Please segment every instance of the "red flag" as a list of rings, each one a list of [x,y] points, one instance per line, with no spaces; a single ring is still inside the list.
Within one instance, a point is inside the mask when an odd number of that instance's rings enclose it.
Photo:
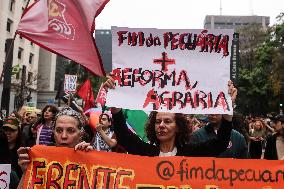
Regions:
[[[88,78],[80,87],[77,91],[78,96],[79,96],[84,100],[85,104],[84,105],[84,109],[83,107],[84,111],[85,111],[93,107],[94,107],[94,96],[90,80]]]
[[[18,26],[17,33],[44,48],[50,51],[68,58],[80,64],[95,74],[100,76],[105,75],[100,56],[93,37],[93,34],[95,26],[95,19],[100,13],[109,0],[40,0],[32,4],[24,14]]]
[[[101,105],[102,106],[104,106],[106,102],[106,98],[107,92],[103,87],[103,84],[101,84],[99,91],[96,98],[95,102]]]

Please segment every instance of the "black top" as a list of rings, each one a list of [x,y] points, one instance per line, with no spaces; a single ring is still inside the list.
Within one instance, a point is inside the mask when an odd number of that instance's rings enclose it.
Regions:
[[[223,119],[221,126],[218,132],[217,138],[209,140],[205,142],[197,144],[185,144],[184,146],[180,147],[177,146],[177,152],[176,156],[182,156],[209,157],[213,157],[218,155],[222,152],[225,151],[228,145],[232,128],[232,123]],[[159,147],[145,142],[141,140],[138,136],[132,133],[127,127],[125,118],[123,115],[122,110],[118,113],[113,115],[113,119],[114,131],[116,135],[118,143],[126,149],[130,154],[146,156],[159,156],[160,151]]]
[[[277,133],[273,135],[268,137],[267,140],[264,156],[264,159],[271,160],[278,160],[278,157],[276,145],[276,140],[278,136],[279,138],[279,133]]]
[[[12,170],[14,170],[19,178],[21,178],[22,174],[23,174],[21,168],[18,164],[18,160],[19,158],[17,153],[17,149],[20,147],[15,147],[12,149],[10,149],[11,162]]]
[[[16,173],[15,171],[11,171],[10,176],[10,180],[9,189],[17,189],[17,187],[19,183],[19,178]]]
[[[237,131],[233,129],[232,128],[231,134],[230,141],[228,146],[226,150],[217,156],[217,157],[226,158],[233,158],[248,159],[249,157],[246,141],[245,142],[244,136]],[[191,143],[201,143],[206,141],[217,137],[217,135],[212,124],[211,125],[210,123],[205,126],[199,129],[192,133],[190,140]]]

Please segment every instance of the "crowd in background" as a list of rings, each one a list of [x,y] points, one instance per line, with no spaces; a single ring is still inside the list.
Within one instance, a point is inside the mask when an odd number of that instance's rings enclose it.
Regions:
[[[60,108],[53,105],[47,105],[40,111],[27,111],[25,106],[18,111],[14,111],[2,120],[0,128],[0,163],[7,163],[12,165],[11,183],[10,188],[16,188],[18,182],[22,175],[21,167],[18,164],[18,158],[17,150],[21,147],[31,147],[35,145],[54,145],[54,122],[56,115],[60,112]],[[263,117],[244,116],[235,112],[232,122],[233,127],[231,134],[230,141],[226,150],[216,157],[263,159],[279,160],[284,158],[284,116],[273,113]],[[89,124],[89,117],[84,114],[81,108],[78,113],[84,118],[83,133],[81,140],[87,142],[95,149],[101,151],[113,151],[127,153],[125,149],[118,145],[118,142],[114,131],[115,125],[112,120],[112,114],[108,112],[102,113],[99,118],[99,123],[94,130]],[[201,143],[212,138],[216,137],[219,128],[215,127],[218,120],[222,120],[222,115],[186,115],[189,139],[185,143],[191,144]]]

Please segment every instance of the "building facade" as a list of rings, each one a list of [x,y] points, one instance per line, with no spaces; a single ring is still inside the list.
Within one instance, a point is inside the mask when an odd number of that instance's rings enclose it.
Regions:
[[[111,72],[112,68],[112,37],[111,30],[107,30],[99,29],[95,31],[95,37],[96,45],[100,53],[103,65],[106,73],[107,73]]]
[[[236,29],[245,26],[254,24],[258,24],[262,26],[262,28],[266,29],[270,23],[270,17],[264,16],[255,16],[257,15],[249,16],[238,16],[220,15],[208,15],[205,17],[204,24],[204,29]]]
[[[45,86],[44,90],[48,90],[53,87],[51,83],[54,82],[54,78],[55,70],[54,73],[52,69],[44,71],[47,67],[42,64],[51,64],[53,67],[56,62],[56,58],[54,54],[50,53],[42,53],[42,50],[38,46],[31,42],[17,35],[14,41],[12,67],[19,67],[18,72],[11,75],[11,87],[9,107],[9,112],[13,111],[13,110],[18,108],[20,98],[24,100],[24,104],[28,101],[37,103],[38,88],[41,84],[40,80],[44,81],[43,87]],[[6,42],[7,39],[13,39],[22,14],[29,0],[1,0],[0,3],[0,72],[2,73],[6,55],[9,51],[9,46]],[[6,100],[5,96],[2,98],[3,83],[2,79],[0,86],[0,100]],[[31,5],[35,0],[30,0]],[[50,85],[47,87],[46,82]],[[40,72],[38,69],[42,68]]]
[[[35,102],[38,108],[43,108],[48,103],[56,103],[55,98],[58,87],[60,81],[64,80],[64,65],[70,61],[57,55],[56,55],[39,47],[26,39],[16,36],[14,43],[12,67],[19,67],[19,72],[11,75],[11,83],[9,109],[8,113],[18,108],[21,95],[24,100],[24,104],[28,101]],[[9,47],[6,43],[6,39],[12,39],[15,33],[22,14],[29,0],[1,0],[0,3],[0,70],[1,74],[6,55],[9,51]],[[94,35],[98,49],[100,53],[104,67],[107,73],[112,70],[112,51],[111,30],[96,30]],[[7,100],[5,97],[2,99],[3,82],[0,83],[0,100]],[[21,91],[22,80],[24,76],[25,80],[24,86]],[[30,0],[31,5],[35,0]]]

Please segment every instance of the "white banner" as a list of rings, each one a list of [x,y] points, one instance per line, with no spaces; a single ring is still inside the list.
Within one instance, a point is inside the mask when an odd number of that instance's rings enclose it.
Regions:
[[[109,90],[107,97],[107,106],[119,107],[130,109],[137,109],[149,111],[155,110],[159,111],[189,113],[196,114],[232,114],[232,104],[227,85],[230,77],[230,57],[233,34],[233,30],[181,30],[149,29],[141,28],[139,29],[112,27],[112,55],[113,69],[112,74],[116,83],[116,90]]]
[[[8,189],[9,187],[10,181],[11,165],[12,164],[0,164],[0,189]]]

